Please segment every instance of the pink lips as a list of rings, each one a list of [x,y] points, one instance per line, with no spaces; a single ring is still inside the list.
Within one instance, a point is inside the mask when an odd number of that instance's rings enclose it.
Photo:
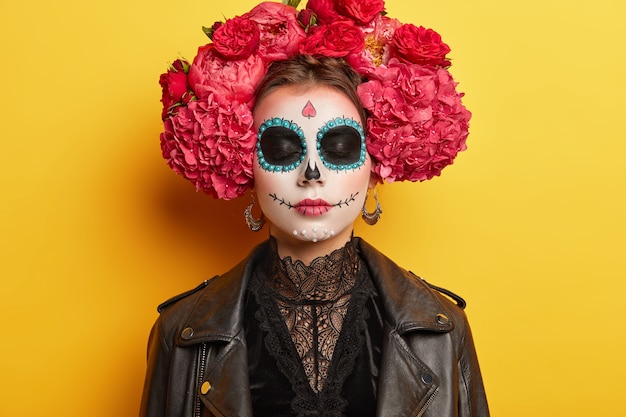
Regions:
[[[306,216],[320,216],[328,212],[333,207],[325,201],[321,199],[304,199],[294,206],[295,210],[299,213]]]

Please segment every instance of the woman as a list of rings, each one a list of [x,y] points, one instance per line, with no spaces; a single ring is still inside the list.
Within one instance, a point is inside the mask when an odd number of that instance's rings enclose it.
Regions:
[[[185,78],[185,90],[170,104],[172,81],[163,81],[166,131],[162,137],[163,151],[171,166],[196,183],[197,187],[221,198],[242,194],[240,174],[247,171],[245,161],[249,158],[253,193],[264,216],[255,220],[249,207],[245,214],[251,230],[269,229],[269,239],[229,272],[205,282],[192,291],[173,298],[159,307],[160,315],[150,337],[147,372],[141,416],[487,416],[488,413],[480,372],[461,299],[447,292],[459,305],[400,267],[353,234],[353,224],[360,213],[369,224],[380,217],[380,207],[370,214],[364,208],[368,189],[392,174],[367,135],[374,135],[383,116],[373,104],[366,113],[367,101],[376,102],[377,96],[369,97],[364,75],[355,70],[355,56],[325,56],[309,49],[306,41],[325,29],[323,22],[294,38],[300,52],[272,58],[250,98],[244,88],[228,83],[235,95],[219,94],[213,82],[215,77],[201,76],[225,71],[224,62],[255,63],[248,53],[227,58],[215,52],[215,43],[201,51],[192,66],[178,63]],[[267,16],[282,15],[283,21],[303,15],[276,3],[264,3],[253,10],[234,26],[241,28],[272,25]],[[238,168],[221,168],[233,159],[211,166],[212,139],[236,158]],[[422,165],[402,168],[401,179],[427,175]],[[245,121],[253,134],[253,146],[247,148],[248,132],[231,133]],[[230,30],[228,21],[212,34],[214,42]],[[309,2],[310,12],[322,19],[323,13]],[[399,30],[395,22],[384,22],[386,27]],[[467,132],[457,135],[457,143],[462,143]],[[438,69],[426,68],[426,73],[437,75]],[[369,68],[370,80],[377,68]],[[224,128],[230,135],[218,133]]]

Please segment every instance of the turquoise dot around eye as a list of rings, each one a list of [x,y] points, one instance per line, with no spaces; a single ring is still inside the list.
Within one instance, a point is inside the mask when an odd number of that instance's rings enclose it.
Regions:
[[[344,125],[346,119],[338,118],[336,118],[335,121],[336,125]]]

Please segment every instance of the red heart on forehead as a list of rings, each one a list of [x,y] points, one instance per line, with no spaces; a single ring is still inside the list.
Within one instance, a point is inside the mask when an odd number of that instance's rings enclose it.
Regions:
[[[308,100],[306,104],[302,110],[302,114],[303,116],[308,118],[315,117],[316,115],[316,110],[310,101],[309,102]]]

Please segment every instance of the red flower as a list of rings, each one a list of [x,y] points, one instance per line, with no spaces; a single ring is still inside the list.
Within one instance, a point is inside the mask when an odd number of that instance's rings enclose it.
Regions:
[[[343,1],[337,2],[337,9],[344,15],[360,24],[366,24],[372,21],[376,16],[381,14],[385,10],[384,0],[345,0]]]
[[[259,43],[260,37],[260,33],[256,23],[244,17],[236,17],[226,21],[223,25],[219,26],[213,33],[213,41],[217,52],[225,58],[233,60],[244,59],[251,55],[256,49]]]
[[[351,53],[357,52],[363,49],[364,45],[364,39],[362,31],[353,24],[346,21],[341,21],[317,27],[310,31],[309,35],[300,46],[300,54],[333,57],[344,57]]]
[[[312,10],[305,8],[300,11],[297,16],[297,20],[301,27],[307,32],[311,26],[315,25],[317,21],[317,15]]]
[[[260,33],[260,42],[257,54],[265,60],[270,61],[285,60],[297,53],[300,42],[306,37],[306,33],[300,24],[297,19],[297,12],[295,8],[276,2],[263,2],[256,6],[248,13],[244,16],[253,21],[258,26]]]
[[[402,62],[425,65],[437,66],[446,68],[450,66],[450,61],[446,59],[446,55],[450,52],[450,48],[442,40],[440,35],[431,29],[427,29],[421,26],[417,27],[411,24],[405,24],[396,30],[391,44],[394,55]]]
[[[342,16],[337,9],[336,4],[336,0],[309,0],[306,5],[306,9],[310,10],[317,16],[317,20],[318,24],[328,24],[342,20],[346,20],[346,18]]]
[[[164,119],[172,107],[183,102],[184,99],[190,99],[189,86],[187,78],[187,71],[189,67],[189,63],[182,60],[175,60],[166,73],[162,74],[159,81],[162,88],[162,97],[161,101],[163,104],[162,118]]]
[[[200,47],[189,71],[189,83],[199,100],[205,100],[212,92],[232,100],[236,100],[241,103],[252,103],[256,87],[264,75],[266,70],[264,62],[257,55],[251,55],[244,60],[237,60],[233,61],[225,60],[216,52],[213,43]]]

